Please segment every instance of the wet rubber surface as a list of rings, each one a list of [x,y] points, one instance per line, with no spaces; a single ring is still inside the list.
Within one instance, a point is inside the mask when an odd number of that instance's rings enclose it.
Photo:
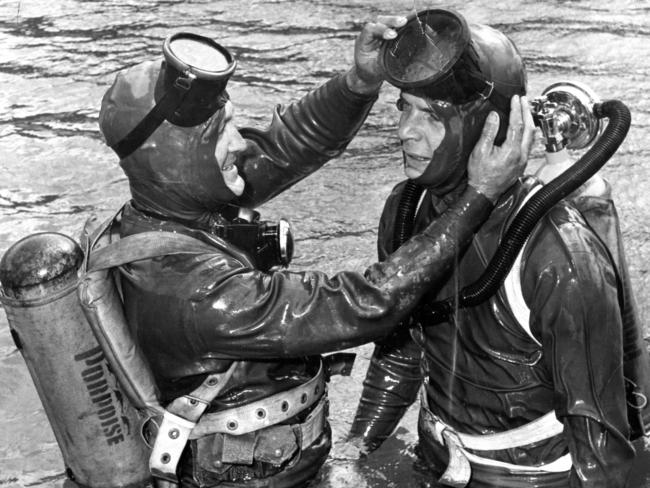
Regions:
[[[119,69],[159,54],[164,37],[182,29],[212,36],[232,50],[240,64],[229,86],[239,125],[266,126],[275,105],[293,100],[352,64],[353,40],[363,24],[381,14],[406,13],[433,5],[418,1],[370,0],[292,1],[102,1],[60,0],[53,2],[4,0],[0,5],[0,166],[0,253],[21,237],[40,231],[60,231],[75,237],[90,213],[106,216],[128,198],[128,186],[113,154],[103,143],[96,124],[101,97]],[[632,127],[624,144],[602,171],[612,184],[619,211],[637,300],[646,324],[650,318],[650,167],[648,163],[650,114],[650,4],[636,1],[598,1],[498,2],[486,1],[448,2],[472,21],[486,23],[505,31],[517,43],[528,65],[530,96],[535,96],[554,81],[571,80],[586,83],[603,98],[619,98],[632,109]],[[319,268],[330,273],[343,269],[363,269],[375,259],[376,227],[384,200],[395,183],[403,178],[396,131],[398,116],[394,107],[397,91],[385,86],[367,122],[343,155],[262,209],[265,218],[288,217],[295,227],[296,253],[293,266],[297,269]],[[4,313],[0,315],[0,487],[61,487],[65,478],[61,456],[24,362],[11,339]],[[330,389],[334,448],[314,487],[402,487],[435,485],[426,474],[414,469],[415,407],[409,411],[392,439],[366,460],[358,462],[356,449],[342,442],[353,416],[372,346],[361,346],[351,378],[334,377]],[[647,486],[649,454],[641,446],[633,486]],[[543,162],[543,146],[537,143],[531,157],[531,171]]]

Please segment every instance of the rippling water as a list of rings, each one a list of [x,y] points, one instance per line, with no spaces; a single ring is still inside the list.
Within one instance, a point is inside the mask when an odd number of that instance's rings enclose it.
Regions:
[[[190,30],[214,37],[233,50],[240,64],[229,88],[240,126],[268,124],[272,107],[297,98],[351,64],[353,41],[362,24],[380,14],[401,13],[432,6],[453,6],[470,20],[490,24],[510,34],[528,62],[530,95],[535,95],[551,83],[568,78],[588,84],[603,98],[621,98],[632,110],[633,125],[625,142],[603,171],[614,187],[636,294],[645,323],[650,319],[650,196],[649,148],[650,96],[650,5],[647,1],[455,1],[444,4],[394,0],[266,1],[180,1],[0,0],[0,254],[19,238],[37,231],[58,230],[75,236],[91,211],[105,216],[128,197],[128,186],[113,154],[103,144],[96,125],[101,97],[118,70],[159,54],[162,41],[171,31]],[[317,267],[328,272],[344,269],[363,269],[375,259],[375,230],[382,204],[394,182],[402,179],[396,134],[395,90],[385,87],[367,122],[345,154],[261,210],[270,218],[291,217],[297,236],[296,268]],[[23,361],[11,341],[4,313],[0,315],[0,488],[61,486],[64,477],[60,454]],[[408,487],[424,481],[412,470],[415,410],[410,410],[393,439],[362,466],[353,462],[355,454],[351,448],[337,441],[317,487]],[[335,441],[341,440],[351,421],[371,348],[361,347],[352,378],[335,378],[331,385]],[[634,486],[646,486],[642,464],[647,464],[647,456],[642,458]],[[540,165],[544,151],[539,143],[532,154],[531,166]]]

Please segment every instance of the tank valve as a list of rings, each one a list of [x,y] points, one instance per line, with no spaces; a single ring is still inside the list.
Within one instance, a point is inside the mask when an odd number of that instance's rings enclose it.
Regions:
[[[582,149],[592,143],[601,131],[601,121],[593,112],[594,104],[599,102],[598,98],[592,90],[585,85],[576,82],[562,81],[551,85],[544,90],[540,96],[533,99],[531,104],[533,117],[536,126],[540,128],[545,139],[546,152],[557,152],[565,148],[572,149]]]

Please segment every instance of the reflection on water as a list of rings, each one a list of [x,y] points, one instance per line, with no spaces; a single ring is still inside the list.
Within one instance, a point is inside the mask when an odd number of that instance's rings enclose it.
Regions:
[[[173,31],[188,30],[213,36],[232,50],[240,63],[229,89],[237,108],[238,125],[267,125],[273,105],[295,99],[351,63],[353,39],[363,23],[379,14],[404,13],[441,4],[417,0],[237,1],[189,0],[56,1],[6,0],[0,3],[0,154],[0,253],[21,237],[37,231],[54,230],[76,235],[90,212],[106,215],[128,197],[127,184],[112,153],[104,146],[97,129],[98,108],[103,93],[118,70],[159,54],[163,38]],[[636,0],[519,2],[448,1],[471,21],[488,23],[508,33],[519,46],[528,64],[530,93],[536,95],[551,83],[564,79],[585,82],[604,98],[619,98],[630,106],[634,124],[623,146],[603,171],[617,198],[636,294],[646,323],[650,317],[650,213],[647,133],[650,125],[650,5]],[[395,90],[385,87],[364,127],[343,156],[262,209],[269,218],[290,217],[297,233],[296,268],[317,267],[327,272],[343,269],[362,269],[374,260],[377,222],[383,201],[396,181],[402,179],[396,135]],[[0,466],[0,488],[61,486],[63,478],[61,457],[24,364],[9,337],[5,316],[0,312]],[[393,439],[360,465],[354,462],[356,451],[342,441],[352,419],[371,348],[362,346],[351,378],[335,378],[331,387],[335,447],[316,487],[399,487],[427,485],[427,477],[414,470],[415,408],[409,411]],[[543,150],[540,144],[533,151],[531,166],[540,165]],[[636,474],[637,485],[644,485],[645,475]]]

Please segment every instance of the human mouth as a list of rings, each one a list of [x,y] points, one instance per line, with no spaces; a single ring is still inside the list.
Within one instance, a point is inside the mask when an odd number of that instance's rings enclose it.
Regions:
[[[427,163],[430,162],[431,158],[430,156],[424,156],[407,152],[405,150],[404,154],[406,158],[413,161],[422,163],[425,162]]]
[[[233,161],[227,161],[223,166],[221,169],[222,172],[227,172],[232,170],[235,166]]]
[[[227,161],[221,168],[222,177],[226,185],[235,195],[240,196],[243,192],[245,182],[239,174],[237,166],[234,163],[234,161]]]

